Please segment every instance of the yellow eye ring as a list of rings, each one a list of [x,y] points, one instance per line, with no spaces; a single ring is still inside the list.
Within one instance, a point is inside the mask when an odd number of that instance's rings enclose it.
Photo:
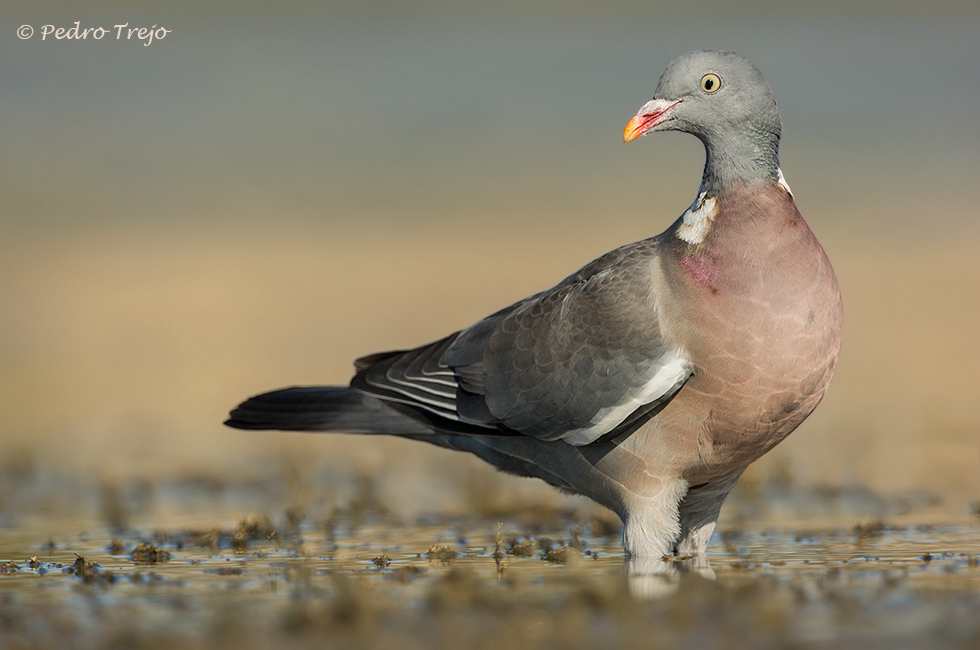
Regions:
[[[716,74],[712,73],[708,73],[701,78],[700,85],[701,90],[710,95],[720,89],[722,83],[720,77]]]

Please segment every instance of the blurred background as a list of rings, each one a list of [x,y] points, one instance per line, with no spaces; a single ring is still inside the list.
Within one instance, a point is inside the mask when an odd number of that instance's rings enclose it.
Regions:
[[[480,498],[501,507],[529,501],[588,507],[536,482],[502,476],[462,455],[399,440],[230,431],[221,425],[227,411],[248,395],[291,384],[347,383],[356,356],[429,342],[549,285],[611,248],[661,232],[687,207],[698,189],[704,150],[692,136],[665,133],[623,147],[621,129],[651,95],[667,62],[695,48],[733,49],[756,62],[775,92],[784,120],[781,164],[801,210],[835,264],[845,299],[845,341],[837,376],[825,401],[805,424],[746,475],[738,494],[776,487],[863,496],[844,508],[850,518],[897,516],[912,509],[946,520],[967,517],[980,495],[980,221],[974,195],[980,167],[980,11],[974,2],[825,2],[808,6],[771,2],[419,2],[250,3],[246,2],[5,2],[0,25],[0,401],[0,510],[98,508],[113,491],[180,481],[226,497],[229,510],[255,507],[290,481],[307,508],[325,512],[356,490],[357,476],[370,476],[390,509],[403,514],[470,508]],[[102,40],[41,40],[42,26],[71,27],[110,29]],[[114,24],[171,29],[162,41],[116,40]],[[168,502],[150,499],[143,515],[160,518],[166,505],[186,514],[195,500],[186,494]],[[16,37],[21,24],[35,28],[30,40]]]

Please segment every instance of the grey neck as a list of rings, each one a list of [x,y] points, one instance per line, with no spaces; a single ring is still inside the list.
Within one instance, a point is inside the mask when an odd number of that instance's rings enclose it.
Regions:
[[[779,175],[778,149],[779,141],[779,125],[777,124],[754,125],[746,132],[723,134],[715,134],[711,137],[700,137],[706,148],[706,162],[703,175],[701,191],[710,197],[718,194],[721,190],[735,182],[753,184],[766,180],[777,182]]]

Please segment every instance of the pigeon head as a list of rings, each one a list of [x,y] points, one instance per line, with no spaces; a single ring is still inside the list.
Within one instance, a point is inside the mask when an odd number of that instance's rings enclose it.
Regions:
[[[669,64],[661,78],[653,99],[645,104],[625,128],[624,141],[629,142],[648,132],[673,130],[694,134],[704,143],[707,155],[703,187],[709,194],[716,193],[733,181],[779,180],[778,145],[781,132],[781,121],[771,90],[759,71],[750,61],[732,52],[712,51],[696,51],[678,58]]]

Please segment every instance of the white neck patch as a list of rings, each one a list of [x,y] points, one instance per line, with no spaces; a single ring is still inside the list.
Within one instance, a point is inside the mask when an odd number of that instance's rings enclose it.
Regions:
[[[699,244],[703,242],[710,230],[717,213],[715,197],[706,198],[706,192],[702,191],[694,202],[682,216],[682,222],[676,232],[676,236],[690,244]]]
[[[782,172],[780,168],[777,168],[778,175],[778,179],[777,184],[781,187],[792,197],[793,193],[788,185]]]

